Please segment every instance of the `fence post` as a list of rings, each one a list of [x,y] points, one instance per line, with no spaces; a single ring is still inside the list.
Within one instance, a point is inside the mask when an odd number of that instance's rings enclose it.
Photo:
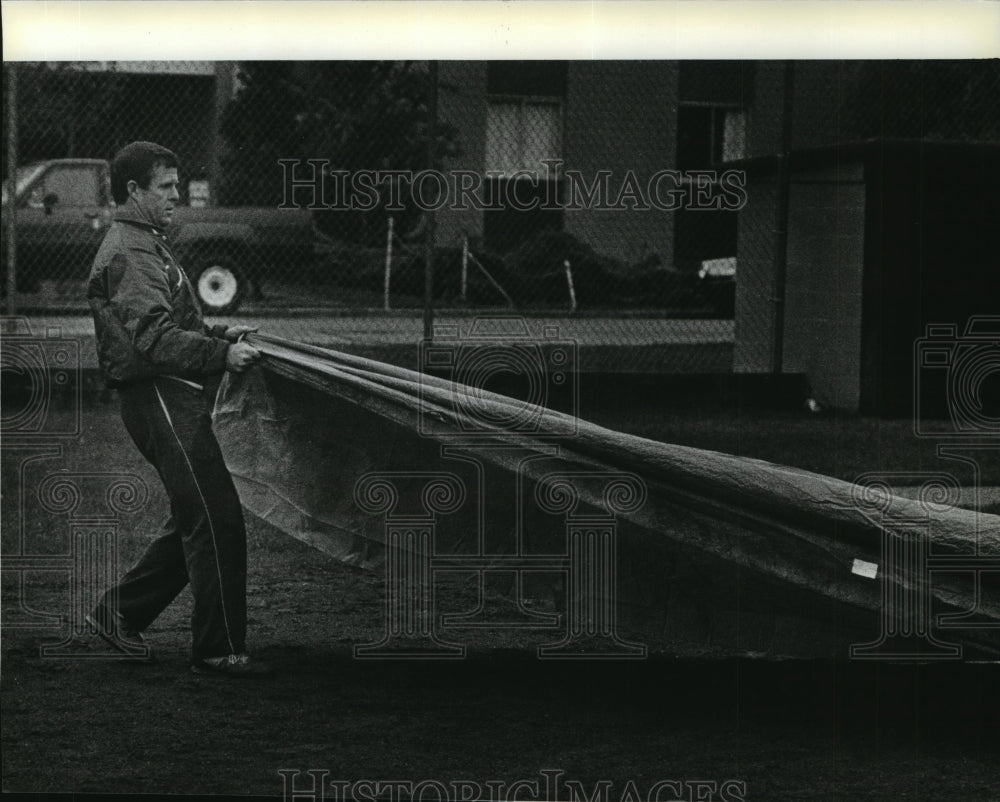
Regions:
[[[495,289],[504,297],[507,302],[509,307],[514,308],[515,306],[514,301],[499,283],[489,272],[475,256],[471,251],[468,256],[474,264]]]
[[[435,213],[431,208],[423,211],[427,216],[427,222],[425,242],[425,276],[423,325],[425,341],[433,338],[433,307],[435,220]],[[427,134],[427,169],[435,169],[435,143],[437,118],[438,70],[438,62],[433,60],[428,64],[430,79],[429,114]]]
[[[388,219],[385,265],[384,274],[384,311],[390,311],[391,264],[394,232],[394,218],[390,215]]]
[[[7,295],[6,314],[12,318],[16,315],[17,306],[16,289],[16,195],[18,154],[17,129],[18,124],[17,111],[17,65],[9,62],[5,67],[7,83],[5,116],[7,120],[6,155],[8,190],[8,208],[5,222],[6,230],[6,252],[7,266],[6,289]]]
[[[787,245],[790,189],[790,167],[789,163],[792,145],[793,69],[792,61],[787,61],[784,66],[781,151],[778,156],[777,175],[777,201],[774,243],[774,295],[773,299],[774,319],[774,339],[772,355],[772,372],[780,374],[783,370],[783,348],[787,259]]]
[[[463,306],[467,301],[468,265],[469,250],[468,247],[468,239],[467,235],[463,235],[462,257],[461,270],[461,289],[460,296]]]
[[[575,312],[577,307],[577,302],[571,268],[570,261],[566,258],[564,261],[564,267],[568,286],[570,301],[570,308],[572,312]]]
[[[221,200],[220,193],[222,174],[221,156],[225,148],[225,140],[222,134],[222,121],[234,94],[234,74],[236,67],[234,62],[217,61],[214,68],[214,110],[212,119],[211,150],[209,165],[209,192],[208,205],[219,206]]]

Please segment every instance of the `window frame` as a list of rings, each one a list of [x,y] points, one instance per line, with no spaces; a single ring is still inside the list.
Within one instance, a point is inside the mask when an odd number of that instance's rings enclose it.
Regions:
[[[517,134],[517,162],[525,163],[526,126],[524,120],[524,108],[529,105],[548,106],[555,107],[555,118],[557,125],[558,153],[547,158],[556,160],[560,163],[554,179],[557,182],[561,180],[565,134],[565,98],[554,95],[514,94],[487,94],[487,115],[489,115],[489,106],[503,104],[516,105],[518,109]],[[539,163],[538,168],[529,170],[539,182],[549,180],[550,171],[542,169],[543,165]],[[499,170],[491,170],[484,156],[484,175],[491,174],[495,177]],[[485,127],[486,151],[490,135],[490,127],[487,123]],[[510,176],[504,171],[501,176],[505,180],[511,180]],[[519,172],[528,168],[522,167],[514,172]],[[522,174],[517,180],[527,179]]]
[[[728,112],[741,112],[744,117],[744,157],[746,149],[746,138],[749,127],[749,108],[743,104],[730,102],[706,101],[679,101],[676,119],[680,118],[680,111],[681,107],[711,109],[709,132],[709,161],[707,165],[697,167],[676,165],[679,170],[684,171],[682,175],[682,183],[690,183],[692,179],[686,174],[686,170],[708,170],[713,169],[726,160],[721,158],[717,160],[714,156],[716,141],[716,133],[721,127],[723,140],[719,142],[723,152],[725,148],[724,135],[724,123],[719,116]],[[679,129],[677,140],[679,146]]]

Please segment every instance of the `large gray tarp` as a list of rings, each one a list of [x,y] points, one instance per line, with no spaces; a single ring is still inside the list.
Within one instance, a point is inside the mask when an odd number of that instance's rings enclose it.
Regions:
[[[845,658],[857,644],[876,643],[854,654],[927,658],[1000,655],[1000,517],[954,507],[947,475],[931,482],[919,500],[896,497],[879,476],[857,484],[763,461],[663,443],[608,430],[571,416],[371,360],[258,334],[250,340],[265,354],[260,367],[241,375],[227,374],[216,404],[215,428],[244,505],[252,514],[345,563],[381,571],[389,525],[434,523],[427,561],[437,570],[506,571],[519,604],[530,594],[555,594],[560,610],[574,603],[569,532],[613,545],[614,554],[594,557],[614,574],[585,591],[613,609],[614,623],[636,640],[678,655],[730,654]],[[591,537],[612,528],[614,540]]]

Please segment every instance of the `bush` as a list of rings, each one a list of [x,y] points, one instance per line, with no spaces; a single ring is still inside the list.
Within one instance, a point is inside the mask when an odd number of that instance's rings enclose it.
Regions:
[[[599,254],[591,247],[566,232],[543,231],[528,239],[507,257],[507,261],[520,280],[520,287],[528,303],[541,301],[560,306],[569,304],[570,298],[565,265],[566,260],[570,265],[576,299],[579,305],[602,306],[621,302],[634,294],[629,273],[635,271],[618,260]]]
[[[645,305],[668,308],[677,307],[698,306],[701,302],[696,276],[691,273],[665,269],[645,271],[630,280],[630,297],[641,302]]]
[[[321,267],[319,274],[321,283],[332,283],[345,288],[369,290],[381,290],[383,284],[384,262],[385,256],[384,251],[374,248],[367,248],[363,246],[329,241],[323,243],[318,260]]]
[[[504,306],[507,300],[485,274],[483,268],[513,301],[516,307],[546,306],[566,309],[571,302],[564,263],[569,260],[578,307],[600,307],[615,306],[675,309],[706,306],[706,301],[693,274],[660,267],[660,257],[653,253],[632,266],[600,254],[568,233],[556,231],[542,231],[524,241],[518,248],[503,256],[490,252],[474,251],[468,265],[466,302],[475,305]],[[325,274],[342,287],[382,293],[384,279],[385,250],[344,243],[332,243],[324,247]],[[394,250],[391,280],[391,295],[421,298],[424,293],[424,252],[419,246]],[[460,304],[462,252],[460,248],[450,247],[435,250],[434,297],[438,302]]]
[[[477,263],[518,303],[523,301],[522,294],[517,293],[518,281],[511,273],[503,259],[493,254],[479,253],[470,258],[467,267],[467,303],[487,305],[505,305],[506,301],[503,295],[486,276]],[[434,295],[436,299],[451,303],[460,303],[461,292],[462,250],[457,248],[442,248],[435,251],[434,275]],[[392,292],[397,294],[422,296],[424,292],[424,281],[425,263],[424,254],[406,254],[393,265],[392,280]]]

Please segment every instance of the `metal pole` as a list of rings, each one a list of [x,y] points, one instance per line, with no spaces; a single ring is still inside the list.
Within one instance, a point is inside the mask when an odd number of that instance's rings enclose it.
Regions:
[[[429,341],[433,336],[433,320],[434,316],[433,301],[435,225],[435,213],[431,210],[426,210],[427,220],[425,243],[425,276],[423,321],[424,339]],[[427,137],[427,168],[432,169],[436,168],[434,151],[437,116],[437,97],[438,65],[437,61],[429,61],[430,89]]]
[[[384,275],[384,311],[390,311],[391,266],[393,245],[394,227],[394,220],[392,216],[389,216],[388,221],[386,251]]]
[[[783,369],[783,349],[785,305],[790,178],[790,167],[789,162],[792,145],[793,67],[793,62],[787,61],[784,66],[783,81],[782,135],[781,148],[778,158],[776,179],[777,185],[776,223],[774,233],[774,292],[773,303],[775,322],[772,362],[773,373],[781,373]]]
[[[575,312],[577,307],[577,303],[570,261],[567,258],[564,262],[564,269],[567,280],[570,302],[570,311]]]
[[[511,297],[482,264],[474,254],[470,252],[468,256],[494,288],[504,297],[510,307],[514,309],[515,305]]]
[[[469,250],[468,247],[468,238],[466,234],[463,238],[462,260],[461,269],[461,290],[460,297],[463,304],[467,302],[468,267]]]
[[[229,104],[233,97],[235,63],[221,61],[215,63],[214,73],[215,87],[214,107],[212,120],[211,153],[209,164],[209,192],[208,205],[219,206],[222,171],[221,160],[225,145],[222,133],[222,122]]]
[[[17,307],[16,290],[16,177],[18,158],[17,128],[18,124],[17,113],[17,65],[10,63],[5,66],[7,81],[6,103],[7,131],[6,152],[8,191],[8,203],[5,223],[7,270],[6,289],[7,293],[6,314],[12,317],[16,314]]]

